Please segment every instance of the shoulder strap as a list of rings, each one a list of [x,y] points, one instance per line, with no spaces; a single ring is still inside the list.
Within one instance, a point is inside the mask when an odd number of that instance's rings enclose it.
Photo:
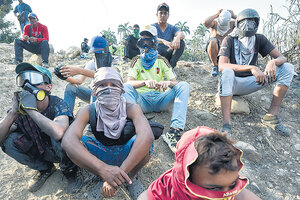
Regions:
[[[172,68],[172,67],[167,59],[159,54],[157,58],[158,59],[162,59],[167,66],[168,68]]]
[[[130,62],[130,67],[133,68],[137,61],[140,57],[140,55],[136,55],[138,56],[133,57],[131,63]]]
[[[95,133],[96,129],[96,116],[95,103],[91,103],[90,105],[89,103],[89,123],[91,127],[93,133]]]

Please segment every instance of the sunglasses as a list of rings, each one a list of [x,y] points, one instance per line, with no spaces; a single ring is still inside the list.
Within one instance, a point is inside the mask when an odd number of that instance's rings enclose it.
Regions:
[[[148,48],[157,49],[157,47],[156,42],[154,38],[140,38],[137,43],[137,47],[140,48]]]
[[[51,81],[48,76],[45,75],[39,72],[35,71],[24,71],[26,72],[21,72],[16,78],[16,82],[17,86],[22,87],[24,86],[26,82],[28,82],[32,85],[40,85],[44,83],[50,84],[51,82]]]

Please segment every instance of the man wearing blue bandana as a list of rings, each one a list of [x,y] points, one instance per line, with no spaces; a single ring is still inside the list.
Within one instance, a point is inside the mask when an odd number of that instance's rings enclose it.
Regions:
[[[175,152],[177,141],[180,139],[181,133],[184,129],[186,120],[186,116],[189,94],[190,89],[188,83],[184,82],[178,82],[167,59],[159,55],[157,49],[158,44],[157,41],[157,29],[153,26],[147,26],[140,34],[141,37],[137,44],[140,50],[140,55],[139,55],[132,59],[131,67],[128,74],[128,82],[124,86],[125,93],[124,96],[128,102],[135,103],[140,105],[144,113],[157,112],[165,110],[173,104],[173,108],[170,129],[167,133],[162,136],[164,140],[169,146],[172,151]]]

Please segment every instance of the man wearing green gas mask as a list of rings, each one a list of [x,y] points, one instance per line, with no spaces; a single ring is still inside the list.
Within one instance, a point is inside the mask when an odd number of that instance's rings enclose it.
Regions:
[[[125,45],[125,58],[127,58],[131,59],[136,56],[140,54],[139,48],[137,46],[137,42],[139,38],[139,32],[140,30],[139,25],[135,24],[133,27],[133,34],[128,36],[125,41],[124,43]]]
[[[55,167],[53,163],[59,163],[61,170],[68,180],[68,191],[73,192],[78,191],[81,187],[83,182],[81,177],[77,178],[78,167],[69,159],[61,147],[60,142],[65,132],[73,118],[72,112],[66,102],[58,97],[50,95],[52,87],[52,77],[49,70],[38,65],[32,65],[28,63],[22,63],[16,66],[17,79],[16,77],[17,86],[22,88],[22,92],[15,92],[14,94],[12,107],[0,123],[0,144],[4,152],[18,162],[31,168],[38,172],[29,183],[29,191],[34,192],[41,188],[49,176],[55,171]]]

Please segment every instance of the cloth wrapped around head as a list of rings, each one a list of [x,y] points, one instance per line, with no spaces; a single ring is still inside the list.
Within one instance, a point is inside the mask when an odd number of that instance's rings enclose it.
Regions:
[[[127,116],[126,113],[126,103],[125,99],[121,96],[124,92],[123,88],[123,84],[121,76],[118,71],[111,67],[104,67],[97,70],[94,77],[93,84],[93,93],[97,99],[95,103],[96,105],[96,110],[97,122],[96,131],[104,131],[104,135],[109,138],[114,139],[118,139],[120,136],[123,129],[125,125]]]
[[[231,17],[232,17],[230,12],[227,10],[223,10],[220,14],[217,20],[218,24],[217,25],[217,31],[218,35],[223,36],[227,33],[230,28],[230,23]]]

